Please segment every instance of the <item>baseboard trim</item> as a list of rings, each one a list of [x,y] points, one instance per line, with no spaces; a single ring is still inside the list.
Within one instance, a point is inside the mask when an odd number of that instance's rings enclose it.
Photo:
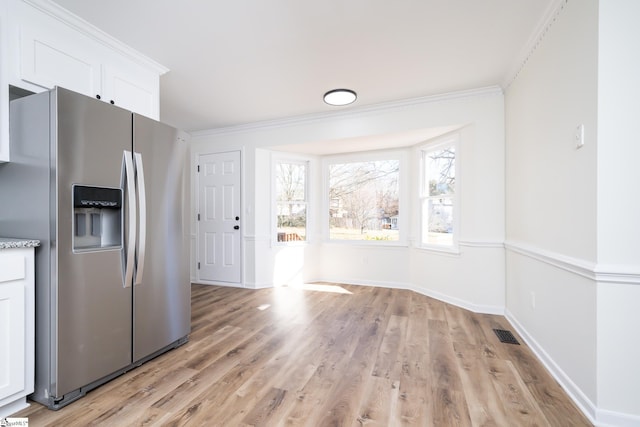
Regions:
[[[505,311],[505,317],[531,349],[536,356],[542,363],[591,423],[598,427],[636,427],[640,426],[640,416],[597,408],[597,407],[556,363],[553,359],[507,308]]]
[[[240,288],[247,288],[246,284],[238,283],[222,282],[218,281],[202,280],[203,279],[198,280],[194,278],[192,278],[191,283],[194,284],[206,285],[219,286],[229,287]]]
[[[553,359],[514,316],[507,308],[505,311],[505,317],[523,339],[537,357],[578,407],[593,424],[596,424],[596,408],[594,404],[556,363]]]
[[[4,419],[20,411],[29,407],[30,405],[27,400],[25,396],[12,402],[8,403],[0,408],[0,419]]]
[[[253,289],[262,289],[273,288],[276,286],[272,283],[268,283],[264,282],[265,283],[247,283],[245,287]]]
[[[503,306],[499,306],[475,304],[459,298],[449,296],[436,291],[425,289],[408,283],[369,281],[360,281],[346,280],[333,278],[329,279],[325,278],[317,281],[334,283],[338,283],[359,286],[365,286],[382,287],[394,289],[399,289],[410,290],[425,296],[439,300],[476,313],[504,315],[505,310]]]
[[[505,308],[502,306],[476,304],[459,298],[449,296],[445,294],[436,291],[425,289],[416,286],[413,286],[405,288],[426,296],[439,300],[476,313],[486,314],[501,315],[505,315]]]
[[[636,416],[607,410],[598,409],[596,412],[597,416],[596,421],[594,424],[599,427],[636,427],[640,426],[640,416]]]

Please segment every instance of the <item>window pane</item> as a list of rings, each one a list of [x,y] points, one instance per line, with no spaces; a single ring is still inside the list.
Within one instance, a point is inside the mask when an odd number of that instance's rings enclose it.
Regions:
[[[276,226],[278,242],[298,241],[302,241],[306,240],[306,213],[307,209],[306,196],[306,175],[307,171],[305,163],[277,163],[276,170],[276,210],[277,222]]]
[[[276,173],[276,200],[289,202],[294,201],[302,201],[306,200],[305,190],[306,164],[286,163],[278,163]]]
[[[445,194],[453,194],[455,181],[455,150],[453,146],[445,149],[429,152],[425,154],[428,191],[428,195],[433,196]]]
[[[428,244],[449,245],[453,245],[453,204],[451,198],[437,198],[433,199],[428,199],[424,201],[423,210],[423,224],[427,224],[427,228],[423,228],[423,242]]]
[[[329,221],[330,239],[351,240],[388,240],[395,241],[399,240],[398,220],[399,210],[399,160],[383,160],[377,161],[334,164],[329,166]]]
[[[277,241],[281,242],[286,241],[302,241],[306,240],[306,203],[278,203],[277,205]]]

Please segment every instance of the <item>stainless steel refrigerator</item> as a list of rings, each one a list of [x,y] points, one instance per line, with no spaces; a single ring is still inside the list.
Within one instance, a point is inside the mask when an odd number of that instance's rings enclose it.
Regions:
[[[0,166],[0,235],[40,239],[41,245],[36,252],[36,368],[35,391],[31,398],[56,410],[80,397],[88,391],[161,353],[186,342],[190,329],[190,288],[188,268],[188,175],[186,171],[187,147],[176,129],[109,104],[60,88],[12,101],[10,107],[11,162]]]

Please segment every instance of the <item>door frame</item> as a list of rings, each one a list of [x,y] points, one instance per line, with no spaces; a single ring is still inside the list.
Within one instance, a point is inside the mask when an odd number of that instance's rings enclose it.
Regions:
[[[191,239],[191,282],[193,283],[233,287],[246,287],[245,280],[245,263],[246,257],[245,248],[246,230],[245,193],[245,151],[244,147],[235,148],[230,147],[226,149],[212,150],[208,149],[201,151],[193,151],[191,169],[192,177],[191,198],[192,202],[191,211],[192,216]],[[198,171],[199,160],[201,156],[221,154],[230,152],[238,152],[240,156],[240,210],[242,219],[240,232],[240,281],[238,284],[200,279],[197,264],[200,255],[199,250],[200,246],[199,223],[197,216],[201,203],[199,194],[200,178]]]

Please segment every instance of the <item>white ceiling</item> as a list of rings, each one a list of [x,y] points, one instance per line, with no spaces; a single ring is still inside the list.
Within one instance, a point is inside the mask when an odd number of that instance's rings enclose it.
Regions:
[[[170,69],[161,79],[161,120],[190,132],[337,110],[322,101],[323,92],[345,86],[358,92],[358,100],[349,109],[391,101],[504,84],[523,58],[534,34],[557,0],[324,0],[317,1],[266,0],[55,0],[58,4]]]
[[[455,125],[450,126],[445,126],[413,130],[379,135],[338,139],[327,141],[314,141],[301,144],[295,144],[271,146],[270,149],[278,151],[315,155],[319,156],[328,155],[360,152],[412,146],[443,135],[461,128],[463,126]]]

